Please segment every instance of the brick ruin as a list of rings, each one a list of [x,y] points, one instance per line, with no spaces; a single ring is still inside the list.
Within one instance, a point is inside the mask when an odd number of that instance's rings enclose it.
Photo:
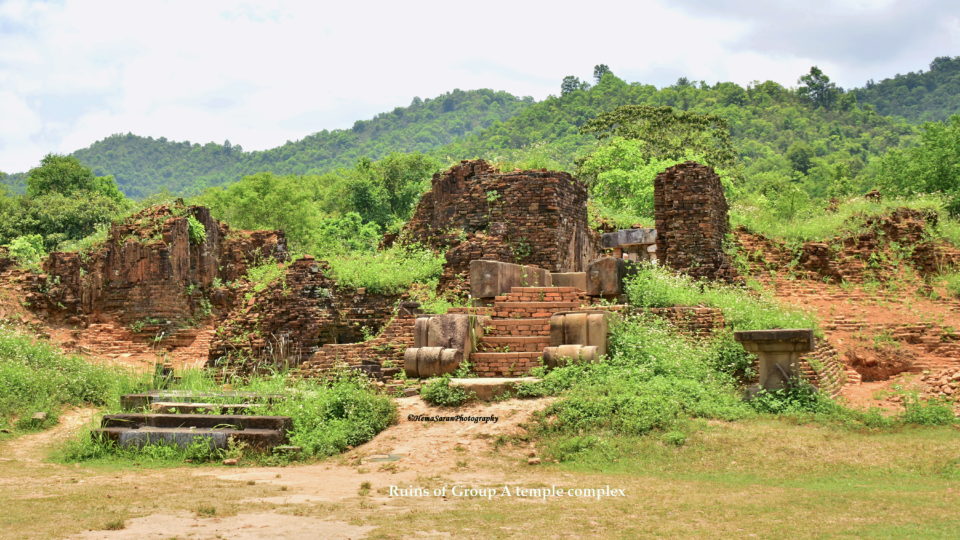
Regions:
[[[587,225],[587,190],[584,184],[567,173],[547,170],[500,172],[482,160],[462,162],[445,172],[434,174],[431,189],[421,199],[412,218],[401,232],[400,239],[404,242],[420,242],[445,253],[447,262],[441,282],[441,289],[462,287],[471,260],[483,259],[537,266],[553,272],[582,271],[599,253],[599,235]]]
[[[200,309],[206,309],[203,300],[213,292],[215,281],[229,282],[245,274],[248,267],[264,259],[287,260],[286,241],[282,231],[231,231],[229,227],[214,220],[207,208],[180,204],[148,208],[111,227],[106,240],[89,252],[53,252],[43,263],[44,274],[37,276],[36,291],[27,296],[27,301],[48,320],[59,320],[76,326],[113,320],[125,325],[148,319],[163,320],[174,326],[194,319]],[[203,238],[190,238],[190,219],[203,225]]]
[[[939,217],[935,211],[900,207],[882,215],[868,217],[861,222],[853,221],[850,225],[856,232],[820,241],[805,242],[797,249],[790,248],[784,242],[769,239],[740,227],[733,231],[752,271],[762,274],[766,271],[790,267],[796,276],[819,281],[861,283],[870,279],[881,281],[896,277],[896,273],[876,266],[877,257],[890,258],[901,257],[922,277],[936,276],[945,268],[960,266],[960,250],[941,239],[932,236],[927,233],[937,227]]]
[[[719,177],[712,168],[692,162],[686,162],[666,169],[655,178],[654,185],[655,224],[657,232],[657,255],[661,264],[694,277],[712,280],[734,281],[737,276],[729,257],[724,250],[724,241],[729,230],[728,207]]]
[[[148,209],[113,227],[105,244],[88,254],[54,253],[44,264],[45,276],[39,276],[30,302],[49,319],[90,328],[109,336],[109,328],[92,328],[111,321],[126,328],[146,318],[163,320],[171,326],[198,324],[198,312],[207,309],[209,336],[188,345],[212,367],[228,366],[244,371],[264,365],[296,366],[302,375],[318,376],[342,364],[379,376],[391,376],[403,362],[405,349],[413,345],[413,328],[418,312],[415,303],[404,302],[406,295],[380,295],[338,286],[325,262],[306,257],[289,263],[282,231],[234,231],[212,219],[207,208],[180,206]],[[470,262],[479,259],[536,266],[565,279],[589,274],[601,255],[600,234],[587,226],[587,187],[567,173],[542,170],[499,172],[482,160],[464,162],[438,174],[397,241],[408,243],[418,241],[444,253],[447,260],[440,289],[467,291]],[[666,170],[656,178],[656,221],[656,244],[661,263],[699,278],[732,280],[736,277],[722,246],[728,229],[727,208],[718,176],[709,168],[690,162]],[[473,363],[476,373],[488,376],[520,376],[536,365],[550,338],[549,318],[560,312],[592,309],[596,295],[574,280],[535,287],[514,287],[489,298],[488,307],[456,308],[450,313],[493,317],[485,335],[479,337]],[[692,336],[701,337],[723,326],[722,315],[708,308],[669,308],[655,311]],[[278,280],[257,287],[243,278],[250,267],[272,261],[283,265]],[[190,220],[202,223],[206,233],[201,242],[190,237]]]
[[[330,276],[327,264],[307,257],[289,263],[283,231],[237,231],[213,219],[208,209],[179,203],[149,208],[111,227],[105,241],[87,252],[53,253],[43,262],[43,274],[25,274],[26,302],[34,313],[50,323],[67,325],[74,339],[65,346],[116,357],[136,356],[145,361],[169,353],[176,357],[190,356],[191,364],[221,365],[225,360],[243,358],[244,369],[265,362],[273,364],[297,364],[309,358],[326,343],[361,342],[366,335],[376,334],[394,314],[400,295],[380,295],[338,286]],[[245,278],[250,267],[271,263],[281,265],[277,281],[257,287]],[[191,222],[202,224],[203,232],[191,237]]]
[[[249,369],[260,362],[272,365],[298,365],[309,359],[326,344],[362,342],[365,336],[379,333],[387,321],[393,316],[401,295],[370,294],[363,290],[341,288],[330,276],[328,263],[306,256],[289,264],[284,271],[284,276],[260,291],[248,291],[238,299],[237,306],[219,322],[208,353],[208,366],[222,366],[239,363],[239,369]]]

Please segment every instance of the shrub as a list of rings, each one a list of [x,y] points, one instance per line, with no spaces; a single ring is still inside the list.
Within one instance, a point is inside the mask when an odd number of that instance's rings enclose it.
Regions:
[[[461,387],[450,385],[450,377],[446,375],[430,381],[421,388],[421,397],[428,403],[439,406],[454,407],[459,406],[475,398],[475,393],[468,391]]]
[[[304,454],[323,457],[335,454],[368,441],[396,420],[396,408],[389,397],[377,393],[365,378],[348,377],[338,379],[327,386],[311,381],[300,381],[295,388],[297,392],[280,401],[270,409],[270,414],[292,416],[294,428],[290,434],[291,443],[302,447]]]
[[[328,259],[334,276],[340,285],[356,288],[366,288],[369,292],[392,294],[403,292],[413,283],[422,283],[437,279],[441,274],[444,261],[444,257],[419,246],[395,246],[387,250],[372,253],[364,252],[356,252]]]
[[[206,230],[204,224],[199,221],[195,216],[192,215],[188,217],[188,233],[190,240],[190,242],[196,245],[203,244],[206,239]]]
[[[260,293],[274,283],[286,278],[285,277],[286,266],[271,259],[268,261],[248,269],[245,278],[250,282],[253,293]]]
[[[731,210],[731,225],[744,227],[751,231],[765,236],[790,242],[824,241],[834,237],[859,232],[866,218],[888,213],[899,206],[922,210],[931,210],[939,214],[939,227],[931,232],[954,243],[960,242],[960,229],[956,220],[951,218],[946,210],[947,200],[936,194],[918,194],[907,198],[886,198],[881,201],[871,200],[861,197],[852,197],[841,201],[835,212],[824,212],[822,205],[806,205],[793,215],[785,218],[773,202],[760,195],[733,203]]]
[[[613,326],[610,338],[610,355],[605,363],[567,366],[550,371],[539,385],[520,386],[520,395],[559,393],[563,396],[544,411],[538,429],[544,433],[583,434],[604,430],[623,435],[641,435],[651,431],[669,429],[692,417],[714,418],[731,420],[745,416],[750,411],[740,400],[734,378],[713,368],[711,359],[714,353],[708,345],[680,339],[665,323],[650,317],[635,316]]]
[[[904,411],[902,415],[902,419],[905,423],[923,425],[948,425],[956,423],[957,419],[953,411],[952,403],[944,399],[936,399],[922,400],[915,396],[907,395],[904,400]]]
[[[940,276],[943,281],[945,286],[950,294],[955,297],[960,297],[960,272],[949,272]]]
[[[95,231],[89,235],[77,240],[70,240],[62,242],[57,248],[59,251],[88,253],[94,250],[99,246],[106,242],[109,234],[110,223],[100,223],[95,226]]]
[[[839,407],[834,401],[807,382],[802,380],[794,380],[789,386],[775,391],[761,390],[748,402],[757,412],[775,414],[806,413],[831,413],[836,411]]]
[[[39,233],[15,237],[7,246],[10,256],[17,261],[20,265],[28,267],[37,267],[41,261],[47,254],[44,248],[43,238]]]

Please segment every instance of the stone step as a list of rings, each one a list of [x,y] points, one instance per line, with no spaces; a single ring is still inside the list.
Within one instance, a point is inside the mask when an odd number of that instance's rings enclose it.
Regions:
[[[143,393],[122,395],[120,401],[121,406],[124,410],[143,409],[148,407],[151,403],[160,401],[171,402],[196,402],[207,403],[211,402],[236,403],[250,402],[255,403],[272,403],[285,397],[278,394],[259,394],[251,392],[222,392],[218,393],[206,392],[197,392],[186,390],[157,390]]]
[[[471,354],[470,361],[473,365],[473,371],[481,377],[513,377],[527,374],[532,369],[541,365],[542,352],[480,352]]]
[[[575,287],[511,287],[510,294],[537,293],[541,292],[560,293],[579,293],[583,291]]]
[[[285,432],[272,429],[244,429],[240,430],[225,428],[168,428],[147,426],[136,429],[121,427],[104,427],[90,431],[93,437],[104,437],[115,442],[121,446],[130,446],[141,447],[148,444],[162,443],[179,446],[183,448],[190,446],[197,438],[206,438],[214,448],[228,448],[230,440],[258,450],[265,450],[289,443]]]
[[[545,335],[525,336],[509,335],[507,336],[484,336],[479,340],[478,349],[481,352],[542,352],[544,348],[550,346],[550,337]]]
[[[150,410],[155,413],[180,414],[201,414],[215,412],[226,414],[234,414],[248,411],[261,405],[246,403],[229,403],[231,404],[219,403],[185,402],[171,402],[158,401],[150,403]]]
[[[102,417],[101,426],[105,428],[115,427],[129,429],[138,429],[146,427],[157,428],[224,428],[240,430],[255,429],[277,430],[285,433],[292,429],[292,418],[284,416],[226,415],[202,414],[109,414]]]
[[[495,311],[506,309],[547,309],[566,310],[579,308],[582,303],[575,301],[558,301],[554,302],[540,301],[535,301],[513,302],[506,301],[502,302],[495,302]]]
[[[543,318],[505,319],[493,319],[486,324],[485,335],[492,336],[550,336],[550,320],[547,316]]]
[[[540,318],[549,317],[558,312],[576,310],[581,306],[581,302],[575,301],[573,302],[496,302],[494,308],[494,317],[505,318]]]
[[[541,379],[530,377],[506,377],[492,378],[469,378],[461,379],[455,378],[450,380],[450,386],[455,387],[459,387],[475,393],[477,398],[481,400],[491,401],[505,394],[513,392],[517,384],[539,382]]]

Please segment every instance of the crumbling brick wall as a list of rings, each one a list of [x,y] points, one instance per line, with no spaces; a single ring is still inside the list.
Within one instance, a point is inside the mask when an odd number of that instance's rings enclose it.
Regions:
[[[401,295],[370,294],[363,290],[340,288],[330,276],[328,263],[306,256],[291,263],[286,269],[283,277],[259,291],[248,290],[242,293],[237,306],[220,322],[209,350],[208,365],[215,366],[229,364],[242,370],[254,369],[257,364],[280,365],[298,365],[309,358],[325,344],[359,342],[367,335],[377,334],[393,315]]]
[[[397,316],[388,323],[377,337],[364,342],[344,344],[327,344],[322,347],[300,366],[299,373],[306,377],[321,377],[329,370],[341,365],[359,369],[375,378],[379,378],[399,372],[398,366],[403,366],[404,352],[414,345],[414,328],[417,313],[408,312]]]
[[[587,187],[567,173],[548,170],[500,172],[482,160],[465,161],[445,172],[434,175],[431,189],[422,198],[413,217],[401,234],[402,241],[425,243],[446,253],[447,262],[441,288],[466,275],[471,260],[482,258],[542,267],[551,271],[581,271],[599,253],[599,235],[587,226]]]
[[[675,307],[645,308],[639,311],[649,313],[667,320],[682,334],[692,337],[709,337],[715,332],[725,327],[725,320],[721,310],[716,308],[692,306],[673,306]]]
[[[697,278],[731,281],[737,278],[736,272],[724,250],[724,240],[729,230],[728,207],[719,177],[712,168],[693,162],[686,162],[667,169],[656,177],[654,185],[654,199],[658,257],[662,264]]]
[[[193,317],[201,300],[217,280],[230,281],[246,273],[247,267],[267,258],[285,260],[287,256],[285,235],[280,231],[230,231],[229,227],[214,220],[207,208],[181,204],[151,207],[111,227],[106,241],[89,253],[53,252],[43,263],[44,274],[36,277],[36,290],[28,296],[28,301],[37,312],[50,319],[63,319],[70,323],[79,325],[102,320],[114,320],[124,324],[146,319],[164,319],[176,325]],[[190,239],[189,218],[195,219],[205,227],[203,240]]]

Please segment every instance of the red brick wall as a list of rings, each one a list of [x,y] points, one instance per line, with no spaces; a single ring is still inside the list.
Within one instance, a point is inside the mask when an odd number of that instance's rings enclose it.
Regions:
[[[724,250],[724,239],[729,230],[728,207],[719,177],[712,168],[692,162],[687,162],[668,168],[657,176],[654,183],[654,200],[657,235],[657,256],[662,264],[697,278],[729,281],[736,278],[736,272]]]
[[[482,160],[463,162],[447,171],[434,176],[431,189],[422,198],[413,217],[401,234],[401,242],[424,242],[446,253],[447,266],[441,286],[456,282],[455,276],[466,274],[470,261],[481,258],[537,266],[553,271],[582,271],[599,251],[599,235],[587,226],[586,186],[566,173],[546,170],[506,172],[499,172]]]

